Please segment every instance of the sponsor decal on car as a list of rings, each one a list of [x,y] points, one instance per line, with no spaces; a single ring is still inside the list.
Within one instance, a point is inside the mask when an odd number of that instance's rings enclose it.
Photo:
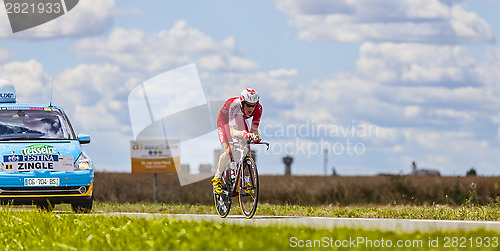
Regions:
[[[39,154],[37,155],[13,155],[3,156],[3,161],[6,167],[4,171],[12,172],[35,171],[59,171],[72,172],[74,171],[73,160],[73,156],[69,155],[55,155]]]
[[[22,150],[22,154],[25,155],[46,154],[47,155],[48,155],[53,153],[56,149],[55,147],[47,145],[33,145],[27,147]]]
[[[0,93],[0,98],[4,98],[13,99],[15,98],[15,94],[10,92],[6,92],[4,93]]]

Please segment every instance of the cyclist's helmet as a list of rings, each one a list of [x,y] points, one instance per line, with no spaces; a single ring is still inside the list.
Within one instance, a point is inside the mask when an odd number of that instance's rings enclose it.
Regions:
[[[243,104],[245,104],[245,103],[258,105],[259,101],[259,96],[255,90],[250,88],[245,88],[241,93],[240,97],[241,105],[242,110],[243,108]]]

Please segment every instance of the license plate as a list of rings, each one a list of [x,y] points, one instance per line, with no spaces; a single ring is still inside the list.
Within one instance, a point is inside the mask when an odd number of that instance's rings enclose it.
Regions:
[[[24,181],[24,186],[59,186],[59,178],[25,178]]]

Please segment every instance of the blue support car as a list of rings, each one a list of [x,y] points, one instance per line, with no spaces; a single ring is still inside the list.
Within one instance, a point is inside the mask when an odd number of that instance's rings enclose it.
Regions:
[[[15,204],[34,204],[43,209],[50,210],[55,204],[64,203],[70,203],[74,212],[90,212],[93,204],[93,193],[94,173],[92,160],[82,151],[82,144],[90,144],[90,136],[83,134],[76,135],[67,116],[61,108],[55,106],[24,104],[15,103],[15,91],[12,85],[4,80],[0,80],[0,202]]]

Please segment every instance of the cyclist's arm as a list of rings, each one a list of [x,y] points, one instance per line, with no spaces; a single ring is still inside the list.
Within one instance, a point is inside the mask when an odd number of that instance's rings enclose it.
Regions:
[[[259,134],[258,129],[258,125],[254,124],[252,124],[250,132],[257,134]]]
[[[254,110],[250,132],[254,134],[258,139],[260,139],[260,135],[258,131],[258,126],[259,128],[260,121],[263,111],[262,105],[259,104],[255,110]]]
[[[247,130],[239,130],[238,131],[237,126],[230,126],[230,132],[232,137],[238,138],[242,139],[243,138],[246,131]],[[260,141],[261,138],[259,133],[258,132],[258,126],[254,126],[253,124],[250,132],[251,136],[249,136],[255,140]]]
[[[230,132],[232,137],[241,138],[243,138],[244,134],[247,131],[243,130],[238,130],[236,125],[232,126],[230,126]]]

